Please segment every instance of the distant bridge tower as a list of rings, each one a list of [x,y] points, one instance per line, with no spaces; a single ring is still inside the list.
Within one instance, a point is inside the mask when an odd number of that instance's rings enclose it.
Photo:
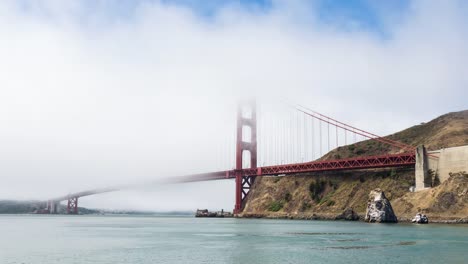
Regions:
[[[70,197],[68,198],[67,209],[67,213],[70,214],[78,214],[78,197]]]
[[[243,202],[249,191],[251,186],[255,180],[255,176],[242,176],[243,162],[243,154],[247,151],[250,155],[250,168],[257,168],[257,131],[256,102],[252,99],[251,101],[239,103],[237,115],[237,129],[236,152],[236,170],[235,174],[236,190],[236,199],[234,211],[235,214],[239,214],[243,208]],[[244,128],[250,128],[250,138],[244,139]]]

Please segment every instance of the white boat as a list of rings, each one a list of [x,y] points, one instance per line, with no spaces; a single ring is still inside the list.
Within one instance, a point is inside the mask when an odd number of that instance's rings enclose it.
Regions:
[[[412,219],[412,223],[425,224],[429,223],[428,222],[428,219],[426,215],[425,214],[421,214],[419,213],[415,216],[416,217]]]

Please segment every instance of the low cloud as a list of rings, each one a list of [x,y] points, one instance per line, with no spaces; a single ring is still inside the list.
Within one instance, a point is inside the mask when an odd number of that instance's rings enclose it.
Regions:
[[[239,97],[256,96],[269,103],[287,100],[302,104],[367,130],[384,135],[433,118],[444,113],[468,108],[466,102],[468,79],[467,5],[462,1],[412,1],[407,9],[400,11],[397,22],[393,13],[378,12],[385,35],[356,25],[342,28],[343,20],[337,17],[326,22],[320,20],[315,6],[301,1],[274,1],[269,9],[244,8],[238,5],[227,5],[219,9],[209,18],[198,15],[191,9],[182,5],[142,1],[124,15],[114,15],[110,1],[100,1],[92,10],[82,1],[25,1],[3,1],[0,5],[0,172],[3,183],[0,187],[0,198],[46,198],[80,190],[143,181],[159,177],[222,169],[229,165],[219,163],[220,151],[232,152],[234,148],[235,104]],[[120,208],[125,200],[125,206],[139,209],[194,209],[195,205],[228,209],[233,205],[234,183],[186,185],[191,187],[160,189],[156,192],[113,194],[86,198],[81,205]],[[158,203],[168,196],[180,197],[169,204]],[[209,195],[214,189],[217,193],[216,197]]]

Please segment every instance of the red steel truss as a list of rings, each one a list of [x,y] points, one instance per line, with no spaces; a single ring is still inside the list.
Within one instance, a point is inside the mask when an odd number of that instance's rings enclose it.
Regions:
[[[386,155],[354,158],[325,161],[319,161],[303,163],[280,165],[261,167],[254,169],[243,169],[240,173],[244,176],[254,176],[288,174],[293,174],[307,172],[342,170],[351,170],[373,168],[393,167],[406,166],[410,166],[415,164],[415,153],[404,153],[402,154]]]
[[[345,159],[318,161],[302,163],[279,165],[254,168],[249,168],[238,170],[222,171],[189,175],[181,177],[171,180],[171,182],[184,182],[205,181],[227,179],[236,177],[236,175],[241,175],[242,177],[253,176],[284,175],[311,172],[350,170],[381,168],[415,166],[415,153],[402,153],[400,154],[382,155],[378,156],[360,157]]]
[[[78,197],[70,197],[69,199],[68,197],[67,212],[69,214],[78,214]]]

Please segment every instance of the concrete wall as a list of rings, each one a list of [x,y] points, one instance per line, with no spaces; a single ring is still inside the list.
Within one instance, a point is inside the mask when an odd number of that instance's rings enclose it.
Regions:
[[[415,179],[415,192],[432,186],[436,175],[441,183],[449,178],[449,174],[463,171],[468,172],[468,145],[457,147],[447,148],[435,151],[426,152],[423,146],[419,146],[416,150]],[[433,171],[435,175],[428,173],[429,169]],[[439,158],[431,157],[433,156],[437,156]]]
[[[449,173],[454,173],[462,171],[468,172],[468,145],[464,146],[449,148],[441,149],[435,153],[440,159],[429,159],[429,169],[433,169],[438,175],[441,182],[443,182],[449,178]]]

